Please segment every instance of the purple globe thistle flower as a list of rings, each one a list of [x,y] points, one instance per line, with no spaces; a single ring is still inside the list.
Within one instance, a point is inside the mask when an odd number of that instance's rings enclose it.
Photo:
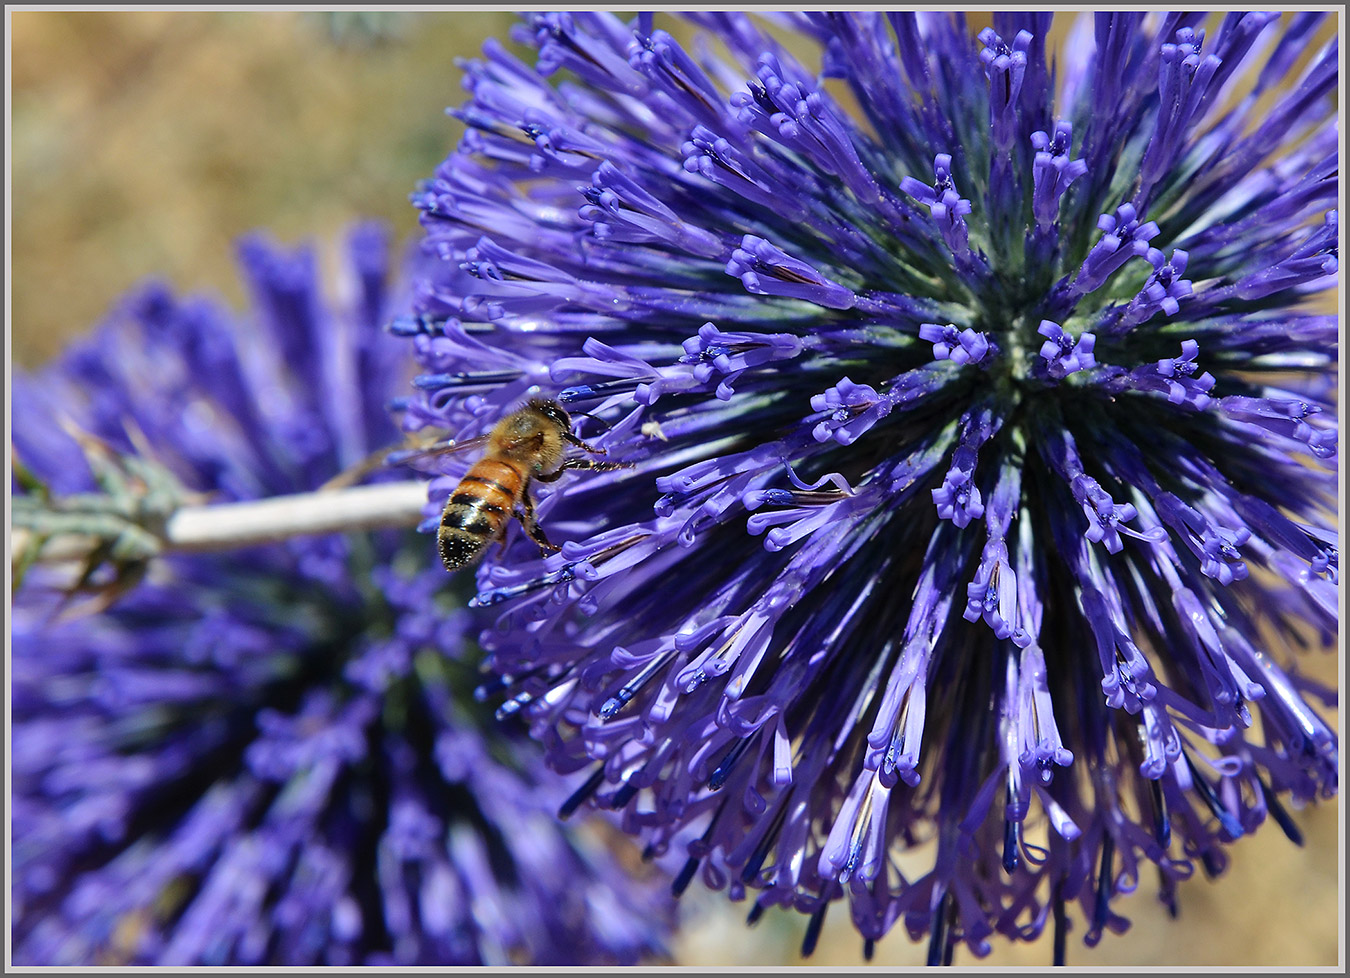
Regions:
[[[513,736],[472,700],[476,671],[471,622],[415,532],[391,531],[301,538],[224,553],[168,555],[153,562],[146,580],[103,614],[58,622],[50,567],[35,565],[13,608],[13,947],[22,964],[555,964],[632,962],[658,950],[669,921],[668,895],[628,877],[597,825],[559,826],[553,815],[566,790],[524,736]],[[391,292],[386,234],[368,225],[352,234],[340,305],[324,299],[312,250],[285,251],[254,237],[239,248],[255,314],[238,319],[212,300],[180,300],[157,284],[134,292],[103,326],[41,375],[15,377],[14,439],[17,455],[48,489],[66,495],[94,487],[80,447],[60,430],[66,422],[128,454],[142,444],[187,487],[227,502],[305,491],[399,437],[384,402],[407,381],[403,345],[379,331],[407,291]]]
[[[1337,282],[1337,47],[1309,47],[1323,14],[1227,14],[1207,33],[1203,14],[1103,14],[1077,20],[1051,63],[1049,14],[1000,13],[975,37],[960,14],[771,14],[692,13],[692,50],[644,16],[532,14],[512,39],[535,49],[533,67],[491,40],[466,70],[463,142],[413,198],[440,269],[420,283],[415,315],[399,322],[424,370],[405,422],[475,436],[534,393],[595,416],[580,431],[630,469],[573,475],[538,491],[538,515],[561,552],[545,556],[519,531],[478,569],[478,604],[498,607],[498,627],[485,634],[503,714],[524,713],[560,771],[592,771],[565,810],[589,800],[617,811],[654,854],[685,846],[677,893],[696,876],[754,906],[788,905],[810,915],[808,953],[830,902],[844,897],[868,947],[900,921],[939,963],[961,942],[981,956],[993,935],[1032,940],[1051,927],[1060,961],[1072,912],[1088,945],[1128,925],[1115,904],[1153,864],[1165,902],[1193,871],[1222,872],[1228,843],[1271,818],[1298,839],[1281,797],[1300,803],[1335,793],[1338,739],[1312,703],[1335,699],[1286,661],[1288,642],[1337,632],[1335,319],[1309,304]],[[449,459],[430,485],[434,513],[468,462]],[[819,71],[790,54],[788,33],[817,47]]]

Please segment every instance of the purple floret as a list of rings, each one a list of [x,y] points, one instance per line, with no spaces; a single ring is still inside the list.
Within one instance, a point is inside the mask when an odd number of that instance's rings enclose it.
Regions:
[[[476,627],[417,533],[313,537],[213,554],[164,556],[152,562],[146,580],[104,612],[54,621],[60,598],[48,567],[35,566],[13,600],[13,738],[13,957],[21,965],[224,966],[618,964],[657,954],[671,924],[669,900],[654,881],[631,878],[596,826],[561,826],[553,816],[568,790],[522,734],[502,727],[474,700]],[[213,300],[177,298],[163,285],[143,286],[43,374],[16,376],[14,448],[34,476],[62,495],[95,488],[79,448],[61,429],[68,422],[130,454],[143,444],[188,488],[223,503],[308,491],[399,438],[385,401],[405,389],[409,371],[403,344],[380,329],[408,301],[406,281],[393,282],[387,233],[365,225],[348,238],[341,306],[326,301],[313,248],[287,250],[256,236],[239,246],[253,314],[237,317]]]
[[[1312,49],[1322,19],[1226,14],[1207,40],[1204,13],[1104,13],[1077,20],[1052,52],[1049,15],[1000,12],[977,38],[958,14],[835,12],[750,17],[726,12],[688,14],[698,40],[687,49],[648,21],[599,13],[530,15],[515,37],[538,52],[519,61],[494,44],[467,69],[469,135],[414,198],[437,266],[419,285],[418,318],[405,329],[426,375],[409,424],[476,434],[532,392],[564,399],[584,436],[630,468],[569,476],[538,491],[540,519],[562,551],[544,557],[518,531],[477,570],[478,604],[494,606],[497,626],[484,634],[504,713],[524,715],[559,770],[592,772],[571,803],[613,808],[650,851],[688,859],[675,890],[699,880],[753,906],[790,906],[810,916],[806,949],[837,899],[868,943],[900,924],[936,961],[1053,931],[1058,958],[1071,927],[1090,945],[1126,927],[1123,894],[1156,877],[1169,903],[1181,879],[1224,867],[1226,845],[1267,818],[1297,836],[1285,809],[1336,792],[1337,739],[1313,701],[1323,694],[1289,664],[1294,630],[1336,635],[1337,321],[1310,304],[1337,283],[1336,42]],[[502,279],[463,275],[488,230]],[[571,154],[539,150],[535,131],[574,133]],[[814,46],[820,75],[790,53]]]

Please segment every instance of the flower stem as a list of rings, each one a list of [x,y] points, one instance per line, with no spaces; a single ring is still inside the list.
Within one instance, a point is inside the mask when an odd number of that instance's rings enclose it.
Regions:
[[[421,520],[426,498],[425,482],[412,480],[279,496],[260,500],[180,507],[167,520],[162,535],[163,553],[216,551],[273,542],[297,536],[413,527]],[[88,555],[88,538],[64,534],[47,540],[38,558],[44,562],[76,559]]]

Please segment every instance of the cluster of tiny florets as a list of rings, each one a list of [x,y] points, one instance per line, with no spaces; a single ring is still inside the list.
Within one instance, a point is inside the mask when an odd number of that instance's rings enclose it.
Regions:
[[[959,941],[981,954],[995,932],[1020,939],[1064,928],[1077,903],[1088,943],[1124,925],[1113,900],[1156,864],[1165,900],[1197,864],[1219,871],[1226,844],[1271,818],[1295,832],[1278,799],[1308,800],[1335,792],[1338,745],[1307,680],[1285,670],[1283,635],[1307,626],[1328,641],[1338,628],[1335,499],[1337,319],[1310,304],[1337,283],[1337,46],[1311,47],[1323,15],[1117,13],[1078,18],[1052,53],[1050,14],[1000,13],[975,37],[950,13],[691,14],[692,48],[641,16],[531,14],[513,38],[533,50],[533,65],[491,41],[466,71],[463,142],[415,195],[433,268],[418,282],[416,314],[397,321],[423,368],[405,425],[478,435],[534,393],[558,398],[624,470],[572,476],[538,492],[538,515],[563,550],[545,557],[519,533],[479,568],[477,603],[500,613],[483,640],[498,678],[483,687],[504,714],[523,713],[560,771],[591,771],[571,802],[613,808],[655,855],[676,846],[689,859],[675,889],[699,875],[708,885],[812,914],[808,948],[831,901],[846,896],[858,930],[871,942],[900,922],[941,962]],[[430,485],[435,514],[466,464],[449,458]],[[790,54],[789,32],[819,52],[818,72]],[[898,857],[932,843],[922,868]]]
[[[563,826],[553,818],[563,789],[522,735],[499,726],[475,701],[474,623],[457,603],[423,538],[410,530],[298,538],[222,552],[161,556],[106,610],[75,616],[61,568],[33,566],[12,604],[12,957],[21,965],[390,965],[629,964],[658,952],[671,920],[665,894],[627,871],[594,827]],[[15,376],[13,446],[31,484],[59,501],[94,493],[101,464],[120,456],[160,470],[196,498],[226,504],[312,491],[398,438],[386,402],[407,383],[406,351],[380,328],[406,301],[406,289],[393,281],[386,232],[367,225],[351,236],[342,307],[326,301],[312,249],[285,250],[252,236],[239,252],[255,306],[242,318],[205,299],[181,299],[159,284],[139,289],[43,374]],[[104,584],[102,567],[83,584]]]

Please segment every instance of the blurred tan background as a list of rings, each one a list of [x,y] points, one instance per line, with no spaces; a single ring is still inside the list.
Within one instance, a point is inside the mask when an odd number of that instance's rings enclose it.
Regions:
[[[442,111],[465,100],[454,58],[473,55],[486,35],[503,37],[512,17],[503,13],[318,14],[314,13],[74,13],[12,12],[12,353],[17,364],[34,367],[53,356],[66,336],[95,322],[124,290],[148,275],[161,275],[183,290],[210,289],[242,302],[232,263],[232,242],[239,233],[264,226],[284,240],[330,237],[360,216],[384,217],[406,235],[417,229],[408,194],[455,145],[460,127]],[[1131,931],[1088,951],[1077,927],[1069,939],[1068,964],[1091,966],[1332,966],[1338,964],[1340,836],[1336,803],[1295,814],[1308,840],[1299,850],[1272,825],[1233,847],[1233,867],[1217,884],[1195,879],[1180,889],[1181,918],[1171,922],[1155,899],[1151,874],[1118,909],[1135,922]],[[854,965],[863,960],[844,905],[832,908],[816,955],[804,963],[797,956],[805,921],[791,914],[770,912],[752,931],[743,926],[746,904],[734,905],[694,884],[683,900],[685,923],[672,963],[703,966]],[[1051,958],[1049,940],[1029,946],[999,947],[982,962],[958,951],[956,964],[1046,966]],[[925,948],[911,945],[898,927],[877,949],[875,965],[922,965]],[[1313,655],[1307,670],[1335,683],[1335,655]]]
[[[13,89],[13,343],[18,363],[32,365],[55,353],[64,334],[94,322],[125,289],[148,275],[162,275],[183,289],[210,287],[242,301],[232,264],[232,242],[240,233],[265,226],[286,242],[308,236],[331,237],[359,216],[382,217],[410,236],[418,226],[407,195],[454,146],[461,128],[442,111],[464,100],[454,59],[475,54],[484,36],[503,33],[514,18],[505,13],[376,15],[269,12],[18,13],[12,15]]]

